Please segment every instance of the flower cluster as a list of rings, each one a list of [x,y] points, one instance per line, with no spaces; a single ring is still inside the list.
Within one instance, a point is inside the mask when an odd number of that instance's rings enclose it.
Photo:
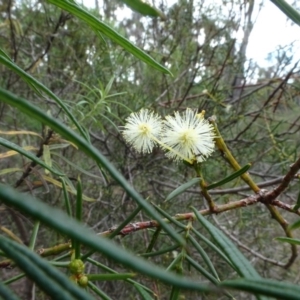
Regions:
[[[167,156],[175,160],[184,160],[190,163],[195,161],[200,162],[204,161],[214,150],[214,141],[215,135],[213,127],[204,117],[203,113],[198,114],[189,108],[182,114],[175,112],[174,116],[166,116],[164,120],[156,114],[144,108],[139,112],[131,114],[126,120],[126,124],[123,129],[122,133],[126,141],[139,152],[144,153],[150,153],[155,145],[159,145],[163,150],[167,151]]]

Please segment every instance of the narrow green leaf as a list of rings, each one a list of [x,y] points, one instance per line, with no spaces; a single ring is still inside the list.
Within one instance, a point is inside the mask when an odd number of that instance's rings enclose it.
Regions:
[[[17,264],[19,268],[23,270],[29,278],[30,278],[44,291],[51,297],[55,299],[74,300],[72,299],[90,300],[95,299],[83,290],[70,281],[68,277],[44,260],[37,254],[30,250],[25,246],[17,243],[5,237],[0,235],[0,248]]]
[[[35,221],[33,229],[31,234],[29,243],[28,247],[33,250],[35,246],[36,241],[39,229],[40,223],[39,221]]]
[[[2,176],[6,174],[17,172],[23,172],[24,170],[20,168],[6,168],[8,169],[4,169],[0,170],[0,176]]]
[[[199,182],[201,178],[197,177],[192,179],[186,183],[183,184],[177,188],[173,191],[167,196],[165,201],[168,201],[178,196],[197,183],[199,183]]]
[[[254,293],[260,294],[273,297],[277,299],[288,300],[299,300],[300,290],[300,286],[289,283],[282,282],[266,279],[260,278],[262,279],[240,279],[227,281],[223,281],[219,286],[232,289]]]
[[[192,244],[201,256],[212,274],[218,281],[219,279],[219,277],[212,263],[207,254],[197,241],[190,235],[189,234],[188,238]]]
[[[104,292],[91,282],[88,282],[88,287],[95,293],[101,297],[101,299],[106,300],[112,300],[109,296],[104,293]]]
[[[107,170],[111,177],[116,180],[133,199],[153,218],[157,220],[160,225],[174,240],[183,245],[186,244],[182,237],[178,234],[164,221],[160,217],[149,203],[144,200],[117,170],[98,150],[87,141],[59,121],[48,115],[38,108],[27,101],[12,94],[0,88],[0,101],[7,103],[17,108],[21,111],[48,126],[68,140],[77,145],[82,151],[95,160],[95,162]]]
[[[105,88],[104,95],[105,93],[104,98],[108,98],[109,93],[111,89],[113,83],[115,79],[114,75],[109,81]]]
[[[4,281],[2,282],[7,285],[20,279],[26,276],[26,275],[25,273],[21,273],[17,275]]]
[[[5,139],[0,137],[0,145],[1,145],[7,148],[15,151],[23,155],[36,163],[44,168],[48,170],[54,174],[59,176],[63,176],[64,174],[56,170],[50,166],[45,163],[35,155],[34,154],[11,142]],[[0,100],[1,102],[1,97]]]
[[[10,57],[9,57],[7,53],[0,48],[0,55],[7,59],[7,60],[12,61]]]
[[[82,136],[86,138],[87,138],[86,134],[74,116],[69,110],[60,98],[57,97],[54,93],[41,83],[38,81],[33,77],[20,68],[14,63],[9,59],[8,60],[6,56],[0,55],[0,63],[1,63],[13,71],[17,74],[26,82],[39,94],[41,94],[41,90],[43,92],[57,103],[64,111],[69,118],[79,131]]]
[[[207,271],[198,263],[192,258],[190,256],[186,256],[187,261],[199,272],[205,277],[213,283],[213,284],[217,285],[221,282],[220,281],[219,279],[215,277]],[[224,293],[231,299],[235,299],[230,293],[226,292]]]
[[[183,259],[183,252],[180,252],[174,259],[168,267],[167,270],[171,270],[176,269],[176,267],[180,264],[182,259]]]
[[[81,222],[82,218],[82,208],[83,204],[82,191],[82,186],[80,178],[78,177],[77,183],[77,187],[76,206],[76,212],[75,217],[77,221]]]
[[[91,274],[87,275],[88,279],[92,281],[101,281],[118,280],[123,280],[136,277],[136,274],[132,273],[119,273],[117,274]]]
[[[299,191],[296,204],[293,208],[294,211],[297,211],[300,207],[300,193]]]
[[[56,0],[48,0],[48,2],[53,4],[56,6],[69,12],[77,17],[93,28],[94,30],[99,31],[121,46],[127,51],[148,65],[153,67],[158,70],[164,73],[172,75],[170,71],[161,65],[157,62],[150,56],[140,49],[134,45],[128,40],[115,31],[113,29],[79,6],[66,1]]]
[[[139,293],[143,298],[145,300],[153,300],[153,298],[149,295],[147,291],[139,285],[134,284],[134,286]]]
[[[109,236],[110,239],[111,237],[111,239],[117,235],[126,225],[130,223],[130,222],[141,210],[141,206],[138,206],[122,223],[115,229],[114,230]]]
[[[88,261],[92,264],[108,272],[110,272],[114,274],[118,274],[118,272],[99,262],[94,260],[91,258],[87,258],[87,262]],[[137,285],[141,287],[145,290],[150,293],[153,293],[153,291],[138,282],[135,281],[131,279],[125,279],[125,281],[130,283],[134,285]]]
[[[200,273],[206,278],[213,283],[217,285],[220,281],[214,276],[211,274],[206,270],[192,258],[190,256],[186,256],[187,261]]]
[[[26,194],[21,194],[6,186],[0,184],[0,198],[3,203],[14,207],[36,219],[39,220],[48,226],[55,229],[59,232],[79,241],[83,244],[101,253],[114,261],[123,265],[131,269],[159,280],[167,284],[173,285],[179,288],[206,292],[214,291],[213,287],[195,281],[189,278],[180,277],[150,263],[124,250],[111,241],[96,235],[90,230],[83,226],[75,220],[69,217],[61,211],[37,200]],[[14,251],[10,248],[9,252],[10,256],[19,251]],[[3,243],[0,243],[1,249],[3,250]],[[58,279],[60,277],[54,277]]]
[[[56,156],[59,157],[60,160],[64,160],[67,164],[71,166],[75,169],[79,171],[79,172],[84,174],[90,177],[95,178],[100,180],[104,179],[103,178],[92,173],[87,171],[79,166],[76,161],[74,163],[71,161],[67,159],[62,155],[64,154],[52,152],[52,156]],[[51,149],[53,149],[52,144],[50,148]]]
[[[147,248],[145,252],[146,253],[147,253],[151,252],[160,234],[161,230],[160,226],[159,228],[156,229]]]
[[[176,245],[173,245],[169,247],[164,248],[158,251],[153,252],[149,252],[148,254],[148,252],[140,254],[140,256],[145,257],[149,257],[161,255],[172,251],[180,247],[180,245],[178,244],[174,244]]]
[[[76,202],[76,206],[75,219],[79,222],[81,222],[82,218],[82,208],[83,204],[82,191],[82,187],[80,178],[78,176],[77,185],[77,191]],[[80,259],[80,253],[81,255],[80,249],[80,242],[75,239],[73,239],[72,242],[72,246],[75,251],[75,259]]]
[[[211,235],[219,246],[231,261],[239,275],[246,278],[261,278],[260,276],[250,263],[244,256],[229,239],[228,237],[224,235],[221,231],[205,219],[196,209],[192,207],[193,212],[194,211],[195,215],[198,220],[206,229]]]
[[[300,218],[299,220],[289,226],[289,230],[294,230],[300,227]]]
[[[10,288],[1,281],[0,282],[0,299],[11,300],[20,300],[20,299],[17,295],[16,296]]]
[[[289,4],[285,1],[283,0],[271,0],[271,2],[275,4],[280,10],[294,22],[298,25],[300,26],[300,13],[296,10]]]
[[[199,222],[204,226],[214,239],[226,255],[230,260],[235,269],[240,276],[247,278],[261,278],[260,276],[251,264],[226,235],[225,235],[217,228],[205,219],[196,209],[192,207],[193,210]],[[263,295],[255,295],[258,300],[266,300]]]
[[[239,170],[235,172],[229,176],[215,183],[209,185],[205,188],[208,190],[221,186],[233,180],[238,177],[239,177],[250,169],[251,165],[249,162],[248,164],[243,167]]]
[[[72,214],[71,205],[68,192],[66,184],[65,179],[64,177],[60,177],[60,178],[62,185],[64,199],[66,211],[69,216],[73,215]]]
[[[52,162],[50,149],[48,145],[43,145],[43,157],[45,164],[51,168],[52,168]],[[49,173],[49,171],[47,170],[45,170],[45,174],[48,175]]]
[[[120,0],[133,10],[145,16],[160,17],[164,17],[162,13],[163,12],[161,12],[147,3],[141,0]]]
[[[235,268],[234,266],[225,254],[214,244],[204,236],[198,232],[198,231],[193,228],[192,229],[193,233],[201,240],[213,250],[225,261],[226,261],[229,266],[234,269]]]
[[[177,289],[179,288],[173,286],[171,292],[169,299],[172,300],[178,300],[180,295],[180,289]]]
[[[174,224],[179,227],[179,228],[184,229],[187,227],[181,223],[182,222],[177,221],[174,217],[170,215],[165,211],[159,207],[159,206],[154,203],[151,204],[157,209],[159,213],[167,219],[168,219],[169,222]]]
[[[286,242],[290,244],[299,245],[300,245],[300,240],[286,237],[279,237],[274,239],[277,240],[281,242]]]

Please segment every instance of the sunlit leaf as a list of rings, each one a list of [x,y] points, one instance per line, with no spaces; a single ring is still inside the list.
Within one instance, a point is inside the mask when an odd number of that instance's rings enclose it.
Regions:
[[[0,134],[7,135],[20,135],[24,134],[28,135],[32,135],[40,137],[42,140],[42,136],[39,134],[35,132],[24,130],[20,130],[16,131],[0,131]]]
[[[45,164],[51,168],[52,166],[52,162],[50,150],[48,145],[43,145],[43,156]],[[49,175],[49,172],[46,168],[45,170],[45,174],[48,175]]]
[[[286,1],[282,0],[271,0],[282,12],[294,22],[298,25],[300,26],[300,13],[289,4]]]
[[[7,148],[9,148],[23,155],[36,163],[41,166],[53,173],[59,176],[63,176],[64,174],[60,172],[49,166],[39,158],[35,155],[21,147],[15,144],[0,137],[0,145],[4,146]]]
[[[142,0],[120,0],[133,10],[145,16],[160,17],[165,18],[162,12],[161,12],[157,9],[153,7],[149,4]]]
[[[6,169],[1,169],[0,172],[0,176],[3,175],[16,172],[22,172],[25,170],[18,168],[8,168]]]
[[[300,245],[300,240],[286,237],[279,237],[274,239],[281,242],[286,242],[290,244],[299,245]]]
[[[1,159],[17,155],[22,154],[19,152],[14,150],[10,150],[0,154],[0,159]],[[33,146],[25,146],[21,148],[25,151],[29,151],[33,150],[36,151],[39,149]]]

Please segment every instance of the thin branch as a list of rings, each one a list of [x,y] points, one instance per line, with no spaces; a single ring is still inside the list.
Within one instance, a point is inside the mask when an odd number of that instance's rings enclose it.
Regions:
[[[210,194],[212,195],[233,194],[240,193],[238,192],[250,190],[252,189],[247,185],[239,187],[235,188],[222,189],[210,190]],[[283,176],[270,180],[257,183],[257,186],[261,188],[271,186],[275,184],[281,183],[284,177],[285,176]],[[151,178],[150,183],[156,183],[162,186],[168,187],[174,189],[176,189],[178,186],[170,184],[160,181],[152,179]],[[188,189],[184,192],[195,194],[199,194],[199,190],[197,189]],[[293,179],[297,179],[298,177],[296,174]]]
[[[272,92],[269,96],[267,100],[266,100],[261,108],[254,117],[248,125],[236,136],[234,140],[238,140],[240,136],[242,136],[255,122],[260,115],[263,110],[267,105],[273,98],[279,90],[283,88],[293,74],[294,69],[297,67],[297,64],[295,64],[288,74],[286,76],[278,85]]]
[[[262,195],[263,199],[266,203],[269,203],[276,199],[288,186],[293,179],[294,179],[296,175],[299,177],[297,174],[300,168],[300,156],[297,161],[292,165],[291,164],[290,169],[288,172],[283,178],[280,184],[271,192],[266,195]]]
[[[30,71],[33,68],[35,68],[36,64],[39,63],[50,50],[56,36],[60,27],[64,26],[65,22],[71,18],[71,15],[67,14],[66,13],[62,11],[58,20],[53,31],[50,36],[46,44],[45,48],[41,54],[27,67],[25,69],[26,72]]]

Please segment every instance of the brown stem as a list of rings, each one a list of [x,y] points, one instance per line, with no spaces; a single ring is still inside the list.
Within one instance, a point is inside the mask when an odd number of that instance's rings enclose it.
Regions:
[[[214,119],[210,117],[210,122],[214,127],[216,134],[217,137],[215,139],[216,145],[219,150],[222,154],[225,159],[232,167],[235,171],[237,171],[241,169],[241,167],[231,153],[226,144],[219,131],[216,123]],[[241,177],[254,192],[257,193],[261,190],[259,188],[256,184],[252,179],[248,172],[245,173],[241,175]]]
[[[280,184],[271,192],[263,196],[266,203],[269,203],[273,201],[287,188],[290,183],[295,177],[300,168],[300,156],[297,161],[293,164],[290,166],[290,170],[288,172],[283,178]]]

